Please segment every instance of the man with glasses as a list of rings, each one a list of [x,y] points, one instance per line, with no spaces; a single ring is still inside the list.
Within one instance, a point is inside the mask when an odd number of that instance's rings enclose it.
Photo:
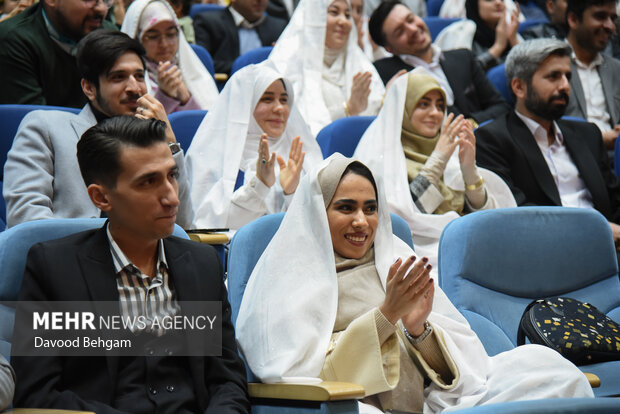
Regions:
[[[0,104],[31,104],[64,106],[80,108],[86,103],[86,99],[80,87],[80,78],[75,59],[75,50],[78,41],[87,34],[103,25],[113,27],[113,24],[103,21],[113,0],[42,0],[15,17],[0,23],[0,78],[3,82],[0,92]]]

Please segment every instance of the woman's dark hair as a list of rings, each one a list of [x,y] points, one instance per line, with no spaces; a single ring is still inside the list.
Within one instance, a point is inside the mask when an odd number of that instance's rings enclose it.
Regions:
[[[467,19],[474,21],[477,26],[474,39],[478,44],[486,48],[490,48],[495,43],[495,29],[488,26],[486,22],[481,19],[479,12],[479,0],[466,0],[465,6]]]
[[[122,147],[130,146],[143,148],[148,147],[160,142],[166,143],[166,124],[162,121],[151,119],[145,120],[130,116],[117,116],[103,121],[87,130],[82,136],[77,145],[77,156],[80,170],[86,186],[96,182],[111,188],[115,188],[118,175],[122,172],[120,160]]]
[[[355,161],[350,164],[347,167],[344,171],[340,179],[341,181],[347,174],[352,173],[361,176],[367,179],[372,185],[374,189],[376,198],[378,203],[378,193],[376,183],[372,173],[369,168],[359,161]]]
[[[93,84],[98,88],[100,75],[105,74],[111,69],[122,54],[128,51],[132,51],[136,53],[144,63],[145,50],[138,40],[133,39],[126,34],[117,30],[107,29],[99,29],[93,31],[86,36],[78,43],[76,56],[78,71],[82,77]]]

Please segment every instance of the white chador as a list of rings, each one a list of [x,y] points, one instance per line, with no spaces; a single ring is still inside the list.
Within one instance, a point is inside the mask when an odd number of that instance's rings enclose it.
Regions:
[[[381,175],[386,183],[385,192],[389,210],[399,215],[407,221],[412,231],[416,251],[420,254],[428,257],[433,265],[437,264],[439,238],[445,226],[452,220],[460,216],[454,211],[443,214],[424,214],[418,209],[412,199],[409,187],[406,159],[401,141],[401,129],[406,96],[408,76],[416,72],[428,74],[424,69],[416,69],[407,76],[400,76],[387,92],[383,107],[377,118],[368,128],[362,137],[353,155],[370,168],[374,174]],[[506,183],[494,173],[482,168],[477,168],[485,184],[488,200],[486,204],[496,208],[517,207],[514,198]],[[458,147],[453,153],[444,172],[444,183],[455,190],[464,191],[465,187],[459,166]]]
[[[335,120],[346,116],[344,104],[349,98],[354,75],[360,72],[370,72],[372,76],[367,109],[359,115],[376,115],[380,108],[385,89],[382,81],[371,61],[358,46],[355,25],[350,17],[351,29],[346,46],[339,50],[333,50],[325,48],[327,9],[332,0],[301,0],[288,24],[278,40],[269,58],[275,65],[280,73],[292,83],[295,90],[299,110],[315,135],[325,126]]]
[[[185,38],[183,33],[179,27],[178,38],[178,49],[175,63],[181,71],[182,77],[188,90],[201,108],[207,110],[211,109],[213,104],[216,100],[219,92],[213,78],[206,69]],[[134,0],[128,9],[121,28],[121,31],[127,34],[131,37],[140,41],[138,32],[141,16],[146,6],[153,2],[160,2],[165,5],[170,13],[171,19],[179,26],[177,17],[173,10],[167,1],[155,0]],[[147,84],[150,90],[150,84]]]
[[[195,216],[194,228],[228,228],[235,230],[253,220],[266,214],[284,211],[291,195],[285,197],[278,178],[271,188],[266,187],[256,176],[259,140],[263,132],[253,117],[254,109],[265,90],[277,79],[283,79],[287,90],[290,113],[284,133],[279,138],[268,137],[269,150],[288,160],[289,149],[294,138],[300,136],[306,154],[303,169],[307,171],[322,160],[321,150],[296,107],[292,85],[267,62],[256,65],[249,65],[236,72],[227,82],[212,110],[208,112],[197,130],[186,156],[191,179],[191,195]],[[235,191],[235,185],[240,171],[243,171],[243,185]],[[275,163],[276,178],[279,176],[279,165]]]
[[[537,345],[525,345],[489,358],[479,339],[440,288],[436,285],[432,312],[428,318],[444,358],[455,378],[448,384],[442,383],[430,367],[404,341],[398,331],[402,328],[389,324],[392,330],[388,338],[379,339],[381,329],[372,314],[380,311],[375,307],[355,318],[341,332],[333,333],[341,308],[339,287],[340,281],[330,235],[324,197],[318,177],[318,171],[340,168],[340,175],[349,161],[336,153],[303,179],[279,229],[260,258],[247,284],[236,324],[238,342],[245,358],[253,372],[264,382],[309,381],[314,377],[359,383],[364,386],[367,394],[382,394],[385,398],[395,389],[409,390],[419,396],[414,408],[428,413],[507,401],[562,397],[592,397],[593,393],[586,378],[579,369],[552,349]],[[374,273],[379,290],[384,290],[389,267],[398,257],[405,258],[414,254],[409,247],[393,235],[380,180],[378,180],[378,224],[374,244],[374,269],[365,267]],[[420,364],[418,370],[432,381],[428,386],[399,375],[402,357],[416,359]],[[337,179],[326,192],[333,194]],[[361,404],[365,410],[376,410]]]

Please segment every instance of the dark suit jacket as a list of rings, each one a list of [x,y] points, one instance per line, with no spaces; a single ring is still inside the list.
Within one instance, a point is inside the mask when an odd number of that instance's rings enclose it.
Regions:
[[[448,112],[453,112],[457,115],[462,114],[466,117],[475,119],[479,123],[496,118],[511,109],[498,91],[490,82],[469,50],[460,49],[443,52],[443,56],[440,60],[440,64],[449,83],[454,93],[454,105],[448,108]],[[400,70],[405,68],[408,72],[414,68],[407,64],[398,56],[377,60],[374,64],[385,84]]]
[[[245,368],[237,353],[233,327],[230,318],[230,307],[222,277],[220,262],[214,248],[174,237],[165,238],[164,244],[170,277],[180,301],[222,301],[222,357],[188,357],[197,405],[205,413],[249,413]],[[58,240],[37,244],[30,249],[19,297],[20,300],[43,301],[119,301],[115,277],[115,271],[104,227],[100,229],[80,233]],[[60,408],[110,414],[121,414],[111,406],[116,392],[119,357],[109,355],[104,357],[12,357],[11,361],[17,376],[14,404],[19,407]]]
[[[561,206],[560,194],[545,160],[533,136],[527,127],[515,113],[511,112],[476,130],[476,160],[478,166],[489,169],[499,175],[509,186],[518,205]],[[599,129],[592,123],[558,120],[558,125],[564,137],[564,143],[586,186],[591,193],[594,207],[609,220],[616,223],[620,223],[620,182],[614,173],[608,158]]]
[[[215,11],[208,11],[197,15],[193,18],[193,22],[195,33],[196,43],[206,48],[213,58],[214,62],[215,72],[222,73],[230,73],[233,61],[240,55],[238,31],[231,13],[227,7],[226,9]],[[285,20],[267,15],[263,23],[256,28],[259,37],[263,46],[270,46],[277,40],[287,23]]]

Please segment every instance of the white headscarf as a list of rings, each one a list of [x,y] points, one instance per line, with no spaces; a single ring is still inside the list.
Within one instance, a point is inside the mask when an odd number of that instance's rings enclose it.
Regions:
[[[411,227],[416,249],[420,254],[428,257],[433,265],[437,265],[438,243],[444,227],[452,220],[460,216],[454,211],[442,215],[421,213],[414,204],[410,194],[406,162],[401,140],[402,122],[409,74],[398,78],[387,92],[382,109],[376,119],[368,128],[362,137],[353,155],[364,163],[375,173],[381,174],[387,184],[385,189],[389,210],[403,217]],[[503,180],[492,172],[482,168],[477,169],[484,180],[488,196],[494,198],[496,205],[500,207],[515,207],[516,203],[510,190]],[[458,149],[455,150],[444,172],[444,183],[455,190],[465,191],[458,159]],[[422,68],[418,68],[410,73],[429,73]]]
[[[284,133],[278,138],[269,138],[269,149],[287,160],[290,147],[293,139],[300,135],[305,154],[303,169],[307,171],[322,160],[322,153],[316,141],[296,108],[292,85],[277,72],[268,61],[257,65],[249,65],[236,72],[227,82],[212,110],[208,112],[198,129],[186,154],[186,159],[192,179],[191,195],[195,214],[195,227],[200,228],[227,228],[228,213],[239,169],[244,171],[244,181],[247,182],[255,175],[259,141],[262,131],[253,116],[254,109],[265,90],[277,79],[283,79],[289,96],[290,113]],[[276,191],[280,184],[276,184],[271,189],[266,201],[269,212],[279,212],[283,196]],[[276,176],[280,167],[275,163]]]
[[[323,62],[327,16],[327,9],[333,0],[301,0],[296,9],[289,23],[282,33],[269,57],[275,64],[278,70],[293,84],[297,98],[299,110],[315,135],[325,126],[332,121],[322,93]],[[375,115],[380,107],[385,88],[381,79],[372,63],[358,46],[355,25],[351,16],[351,29],[346,47],[346,55],[344,79],[344,90],[347,98],[350,94],[353,77],[356,73],[368,71],[372,74],[367,110],[361,115]]]
[[[183,32],[179,29],[178,38],[177,64],[181,71],[183,79],[189,91],[201,108],[207,110],[211,109],[218,96],[218,90],[214,80],[186,40]],[[134,0],[128,8],[120,30],[131,37],[140,41],[143,33],[143,28],[139,27],[142,14],[148,5],[155,2],[159,2],[164,5],[169,12],[170,18],[175,24],[179,25],[176,15],[166,0]]]
[[[323,193],[319,181],[319,173],[327,168],[343,169],[353,161],[335,153],[302,179],[291,204],[278,230],[256,264],[245,289],[236,324],[236,334],[240,348],[253,373],[264,382],[308,382],[319,375],[323,366],[337,313],[338,285],[334,255]],[[551,398],[565,396],[593,396],[588,382],[578,369],[553,350],[536,345],[526,345],[490,358],[475,333],[436,283],[433,307],[428,319],[443,338],[458,369],[458,381],[451,389],[433,384],[425,388],[424,413],[468,407],[480,404],[522,399]],[[412,250],[392,233],[389,216],[381,179],[375,174],[378,193],[378,225],[374,243],[376,268],[384,289],[389,268],[398,257],[405,258],[413,254]],[[539,366],[544,366],[542,374],[535,370]]]

